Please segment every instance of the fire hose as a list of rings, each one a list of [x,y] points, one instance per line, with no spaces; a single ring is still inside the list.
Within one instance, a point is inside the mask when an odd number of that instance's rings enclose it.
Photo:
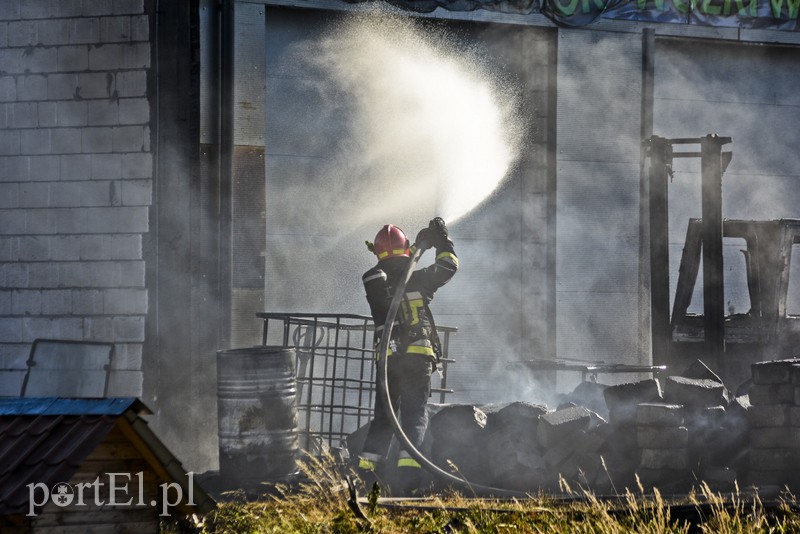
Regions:
[[[391,337],[393,324],[405,292],[406,285],[424,250],[420,247],[414,250],[407,267],[396,287],[386,318],[382,335],[377,350],[377,356],[379,390],[386,414],[392,427],[394,434],[406,452],[423,467],[433,475],[476,493],[478,492],[501,496],[526,498],[530,495],[523,492],[491,487],[469,482],[466,478],[460,478],[441,469],[422,454],[410,441],[402,429],[392,405],[388,387],[388,374],[387,370],[388,348]]]

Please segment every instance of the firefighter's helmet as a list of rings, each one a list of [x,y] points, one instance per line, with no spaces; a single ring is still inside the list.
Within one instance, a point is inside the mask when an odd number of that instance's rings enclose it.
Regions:
[[[409,248],[410,244],[404,232],[399,228],[391,224],[387,224],[378,232],[375,238],[373,251],[379,260],[397,256],[410,257],[410,252]]]

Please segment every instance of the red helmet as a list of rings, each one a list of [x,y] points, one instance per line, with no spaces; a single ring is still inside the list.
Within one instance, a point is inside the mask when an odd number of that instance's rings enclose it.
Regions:
[[[409,242],[404,232],[399,228],[391,224],[387,224],[378,232],[375,238],[373,251],[380,261],[381,260],[391,257],[399,256],[410,257]]]

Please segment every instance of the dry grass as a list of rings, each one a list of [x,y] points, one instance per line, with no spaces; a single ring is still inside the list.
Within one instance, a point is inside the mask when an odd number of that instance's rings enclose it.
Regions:
[[[526,499],[498,500],[469,498],[456,493],[389,505],[378,500],[374,492],[362,507],[368,519],[359,519],[348,505],[348,492],[340,471],[331,460],[310,458],[301,466],[310,481],[298,488],[252,502],[234,499],[220,504],[218,509],[201,519],[194,530],[205,533],[357,533],[370,532],[393,533],[574,533],[612,534],[623,533],[779,533],[800,532],[800,518],[793,495],[785,494],[782,501],[765,506],[757,496],[737,490],[729,494],[714,493],[705,482],[680,501],[668,501],[657,491],[646,493],[640,485],[635,491],[627,490],[616,500],[601,500],[589,491],[572,488],[562,480],[564,498],[554,499],[540,494]],[[165,526],[164,532],[175,531],[175,526]]]

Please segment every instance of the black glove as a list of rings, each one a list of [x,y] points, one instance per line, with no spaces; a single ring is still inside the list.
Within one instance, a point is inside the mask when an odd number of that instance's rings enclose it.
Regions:
[[[448,241],[448,230],[443,219],[440,217],[436,217],[429,222],[428,233],[428,237],[432,245],[438,249],[446,245]]]
[[[426,250],[430,248],[433,244],[431,238],[431,233],[430,228],[424,228],[419,231],[416,237],[414,245],[417,249],[422,250]]]

